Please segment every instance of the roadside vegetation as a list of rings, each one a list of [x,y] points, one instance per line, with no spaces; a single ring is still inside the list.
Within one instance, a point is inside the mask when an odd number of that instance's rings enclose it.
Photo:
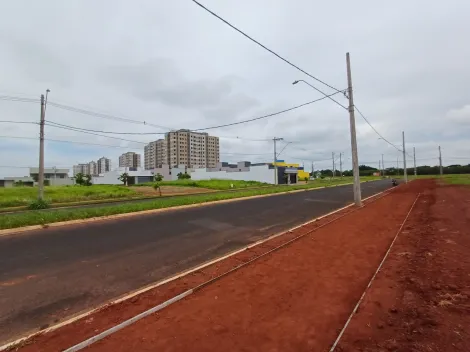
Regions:
[[[468,174],[461,174],[459,175],[445,175],[442,177],[442,181],[449,184],[464,185],[470,185],[470,175]]]
[[[11,214],[0,216],[0,229],[5,229],[33,225],[45,225],[56,222],[105,216],[155,209],[161,209],[171,207],[194,204],[260,195],[282,193],[297,190],[333,186],[344,184],[353,182],[351,177],[344,177],[343,179],[337,178],[332,180],[328,179],[319,179],[308,183],[288,186],[284,185],[241,189],[233,191],[225,191],[206,194],[199,194],[176,197],[163,197],[150,201],[112,205],[112,206],[101,207],[66,209],[58,209],[51,211],[42,211],[38,210],[30,211],[25,213]],[[83,188],[84,189],[91,190],[94,186]],[[127,189],[121,186],[115,186],[121,189]]]
[[[138,197],[141,194],[135,191],[135,190],[118,185],[96,185],[85,187],[77,186],[51,186],[45,187],[45,201],[50,204],[55,203],[66,203],[93,200],[109,199]],[[38,193],[38,187],[22,187],[0,188],[0,208],[23,206],[28,206],[37,199]]]
[[[271,186],[268,184],[255,181],[249,181],[227,180],[219,179],[203,180],[179,179],[181,180],[169,181],[163,181],[159,182],[159,186],[172,186],[193,187],[210,189],[217,190],[239,189],[242,188],[258,187]],[[147,186],[150,184],[142,184]]]

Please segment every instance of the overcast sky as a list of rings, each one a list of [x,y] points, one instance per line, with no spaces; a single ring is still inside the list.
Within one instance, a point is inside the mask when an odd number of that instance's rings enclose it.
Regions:
[[[38,1],[3,1],[0,8],[0,95],[36,98],[50,88],[49,101],[176,129],[183,128],[195,129],[243,120],[278,111],[319,98],[321,94],[304,84],[291,85],[294,80],[303,79],[328,93],[334,92],[291,67],[224,24],[189,0],[141,1],[42,0]],[[345,53],[351,52],[355,103],[379,132],[392,143],[401,144],[401,130],[405,131],[409,153],[415,146],[418,164],[437,164],[438,144],[442,147],[444,164],[470,163],[470,46],[468,42],[470,4],[469,0],[429,1],[422,0],[385,2],[368,0],[344,1],[278,0],[200,0],[203,4],[266,45],[313,75],[342,90],[347,87]],[[272,161],[273,141],[251,141],[281,137],[290,143],[279,157],[287,161],[304,163],[309,171],[312,160],[331,159],[331,153],[345,152],[345,169],[351,168],[348,112],[327,99],[290,112],[254,122],[208,131],[213,135],[219,136],[223,161]],[[46,166],[70,167],[74,164],[108,156],[116,167],[119,154],[131,150],[143,153],[144,143],[158,139],[160,135],[119,136],[139,143],[116,140],[46,126],[46,138],[117,146],[121,148],[46,141]],[[28,169],[6,167],[36,166],[38,162],[38,141],[7,138],[3,136],[37,138],[38,125],[0,123],[0,176],[25,175]],[[46,120],[73,126],[103,131],[164,133],[167,129],[103,119],[48,106]],[[387,166],[395,166],[398,152],[379,138],[360,116],[356,114],[360,162],[376,166],[383,153]],[[40,110],[39,104],[0,100],[0,120],[38,122]],[[316,168],[329,168],[331,161],[316,162]],[[348,102],[338,94],[337,98],[343,105]],[[250,140],[236,140],[236,136]]]

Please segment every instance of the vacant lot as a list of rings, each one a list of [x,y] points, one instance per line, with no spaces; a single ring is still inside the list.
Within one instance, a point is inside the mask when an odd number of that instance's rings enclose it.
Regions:
[[[470,188],[466,186],[445,185],[432,189],[425,190],[420,197],[415,209],[393,248],[387,260],[346,331],[338,347],[338,351],[413,351],[417,352],[438,351],[470,351],[470,258],[468,254],[470,246]],[[461,177],[444,177],[450,183],[468,183],[468,176]]]
[[[51,186],[45,187],[45,197],[48,202],[53,203],[66,203],[93,200],[125,198],[131,198],[141,195],[131,188],[118,185],[94,185],[89,187],[81,186]],[[22,206],[28,205],[38,197],[38,187],[13,187],[11,188],[0,188],[0,208]]]

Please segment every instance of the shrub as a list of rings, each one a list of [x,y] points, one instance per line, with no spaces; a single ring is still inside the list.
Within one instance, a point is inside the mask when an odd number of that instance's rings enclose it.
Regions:
[[[44,200],[39,199],[33,201],[29,204],[28,209],[32,210],[36,210],[45,209],[49,207],[49,206],[48,202]]]

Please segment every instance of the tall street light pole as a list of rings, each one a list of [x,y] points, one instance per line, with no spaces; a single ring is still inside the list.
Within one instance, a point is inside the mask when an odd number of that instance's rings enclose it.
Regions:
[[[339,158],[340,164],[340,175],[341,179],[343,177],[342,166],[342,154],[344,153],[340,152]]]
[[[40,135],[39,158],[39,162],[38,183],[38,199],[43,201],[44,195],[44,136],[45,114],[45,103],[44,96],[42,93],[41,98],[40,111]]]
[[[350,56],[348,52],[346,55],[347,71],[348,88],[349,108],[348,106],[350,121],[351,147],[352,153],[352,164],[353,168],[354,184],[353,188],[354,192],[354,201],[357,206],[362,206],[361,195],[358,157],[357,147],[356,131],[353,95],[352,80],[350,60]]]
[[[356,131],[354,109],[352,82],[350,62],[350,57],[349,53],[346,54],[347,68],[348,92],[347,97],[349,101],[348,107],[341,104],[334,99],[330,96],[326,96],[340,106],[349,111],[350,121],[351,146],[352,156],[352,161],[354,181],[353,189],[354,195],[354,201],[357,206],[362,206],[360,184],[359,167],[357,147]],[[296,80],[292,84],[296,84],[302,82],[308,85],[319,92],[317,88],[307,82],[303,80]],[[320,91],[323,95],[325,93]]]
[[[385,176],[385,173],[384,160],[383,158],[384,154],[382,154],[382,176]]]
[[[441,150],[441,148],[439,145],[439,165],[440,175],[442,178],[443,174],[442,158]]]
[[[405,135],[403,130],[402,134],[403,146],[403,156],[404,174],[404,180],[406,184],[408,181],[407,172],[406,161],[406,157],[405,140]]]
[[[276,142],[278,141],[282,141],[283,139],[284,138],[279,138],[275,137],[273,138],[274,146],[274,161],[273,159],[274,165],[274,184],[276,185],[278,184],[278,180],[277,163],[277,159]]]

